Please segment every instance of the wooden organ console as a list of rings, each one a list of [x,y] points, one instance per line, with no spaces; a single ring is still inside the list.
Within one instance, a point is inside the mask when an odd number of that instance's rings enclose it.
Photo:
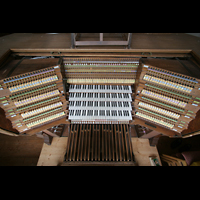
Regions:
[[[0,83],[0,107],[4,110],[6,118],[10,120],[12,127],[18,135],[25,134],[32,135],[44,131],[46,135],[56,136],[57,137],[63,136],[68,137],[67,152],[66,150],[65,161],[66,165],[84,164],[89,165],[101,163],[111,165],[135,165],[131,137],[139,137],[138,130],[142,127],[141,134],[148,134],[154,131],[172,137],[181,137],[198,129],[198,121],[200,117],[200,59],[187,54],[167,54],[168,52],[144,55],[140,53],[116,54],[101,55],[93,54],[89,51],[89,56],[70,53],[54,56],[56,57],[47,56],[50,53],[39,53],[47,57],[37,59],[38,54],[30,51],[26,59],[26,53],[19,53],[16,56],[24,56],[19,62],[14,60],[13,63],[4,64],[0,69],[1,78]],[[5,74],[6,66],[9,70]],[[55,134],[58,130],[59,134]]]
[[[148,124],[149,122],[154,124],[153,130],[159,127],[163,134],[167,132],[176,135],[181,135],[181,132],[188,128],[190,122],[195,119],[196,115],[200,108],[200,71],[196,71],[196,73],[192,73],[189,68],[188,68],[182,64],[177,60],[169,59],[152,59],[144,58],[140,60],[140,64],[137,72],[135,100],[134,100],[136,124],[138,120],[144,120]]]
[[[47,124],[53,121],[56,121],[62,118],[66,117],[66,102],[61,72],[60,65],[57,65],[46,68],[42,68],[38,70],[25,73],[5,78],[0,81],[1,88],[0,93],[0,107],[4,109],[6,117],[11,121],[13,127],[20,133],[29,132],[29,131],[38,127],[42,128]],[[21,65],[25,67],[25,65]]]
[[[121,60],[117,59],[105,59],[103,60],[93,60],[89,59],[86,61],[64,59],[63,62],[66,78],[69,85],[68,99],[69,103],[69,119],[71,122],[71,131],[69,137],[66,157],[66,161],[94,161],[109,162],[120,161],[132,163],[134,160],[130,135],[129,130],[129,122],[132,121],[132,109],[133,85],[135,81],[136,72],[138,65],[138,59]]]
[[[131,85],[134,83],[137,66],[137,61],[121,62],[98,61],[82,62],[78,61],[70,62],[64,62],[64,68],[66,73],[67,83],[70,83],[69,90],[69,118],[71,121],[71,123],[88,123],[97,124],[101,123],[106,124],[115,124],[124,123],[128,124],[131,119],[132,121],[132,90]]]

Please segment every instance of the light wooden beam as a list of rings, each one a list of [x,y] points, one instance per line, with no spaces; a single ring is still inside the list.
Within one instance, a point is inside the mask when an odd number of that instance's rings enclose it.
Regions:
[[[0,128],[0,133],[11,136],[20,136],[18,134],[5,130],[4,130]]]
[[[57,134],[53,133],[50,131],[46,129],[44,130],[43,131],[43,132],[53,137],[59,137]]]
[[[139,138],[143,138],[148,139],[156,136],[162,133],[159,132],[154,130],[152,131],[147,134],[145,134]]]

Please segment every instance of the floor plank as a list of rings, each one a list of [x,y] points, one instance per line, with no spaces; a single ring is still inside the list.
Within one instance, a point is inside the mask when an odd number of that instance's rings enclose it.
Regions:
[[[161,163],[160,158],[158,153],[157,148],[156,146],[150,146],[149,141],[148,139],[135,138],[131,138],[133,150],[134,158],[135,156],[135,161],[138,166],[151,166],[149,158],[149,156],[153,156],[157,157],[160,163]]]
[[[68,137],[54,137],[52,141],[51,145],[48,145],[44,143],[42,148],[40,156],[38,161],[37,166],[57,166],[62,164],[63,162],[66,151],[67,145]]]

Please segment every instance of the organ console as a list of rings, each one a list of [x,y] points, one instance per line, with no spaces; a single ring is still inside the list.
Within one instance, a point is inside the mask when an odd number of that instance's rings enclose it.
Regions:
[[[73,61],[64,58],[63,63],[65,72],[65,76],[69,85],[69,120],[71,120],[71,123],[102,124],[129,124],[129,121],[132,120],[132,86],[135,81],[136,72],[138,64],[139,64],[138,59],[133,59],[129,61],[125,60],[120,61],[116,59],[112,61],[108,60],[96,61],[88,60],[90,61]]]
[[[200,81],[199,64],[185,58],[179,59],[170,57],[148,58],[143,55],[138,54],[132,57],[126,56],[107,56],[97,57],[93,56],[84,58],[66,56],[60,57],[59,62],[53,64],[50,62],[46,66],[30,59],[30,63],[34,62],[37,63],[37,68],[26,68],[26,72],[22,73],[22,66],[18,72],[0,80],[0,106],[5,112],[5,116],[11,121],[12,125],[20,134],[27,133],[37,133],[48,128],[56,127],[60,125],[64,129],[66,123],[69,131],[65,131],[65,136],[68,136],[67,153],[65,158],[66,162],[93,161],[110,162],[116,161],[133,162],[134,158],[131,141],[132,129],[135,125],[137,131],[142,126],[142,134],[150,131],[155,130],[162,134],[170,136],[183,136],[184,131],[190,130],[191,123],[196,119],[199,114],[200,104]],[[24,63],[24,67],[29,66]],[[48,60],[53,58],[46,58]]]
[[[124,60],[114,59],[111,61],[108,59],[94,61],[90,59],[86,61],[81,61],[71,60],[64,58],[63,63],[65,72],[65,76],[69,87],[67,98],[69,102],[69,119],[71,123],[71,129],[68,142],[66,157],[66,161],[93,161],[110,162],[119,161],[128,162],[133,164],[134,159],[128,125],[132,118],[133,85],[135,81],[136,71],[139,63],[137,59]]]
[[[64,95],[64,91],[62,77],[60,70],[60,65],[49,67],[38,70],[6,78],[0,81],[1,88],[0,95],[0,106],[4,109],[6,116],[12,123],[13,128],[17,129],[21,133],[37,127],[45,125],[47,123],[57,120],[61,118],[66,117],[66,101]]]
[[[149,59],[140,59],[140,64],[137,72],[136,87],[136,92],[134,105],[135,107],[135,117],[152,123],[158,126],[165,128],[164,132],[173,131],[180,134],[183,130],[187,129],[190,122],[195,119],[197,113],[200,108],[200,79],[199,73],[192,77],[191,77],[189,72],[187,68],[180,64],[177,60],[155,59]]]

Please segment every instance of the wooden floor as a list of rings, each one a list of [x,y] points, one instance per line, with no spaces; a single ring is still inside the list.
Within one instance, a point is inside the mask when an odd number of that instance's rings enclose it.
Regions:
[[[161,164],[161,161],[158,153],[157,148],[156,146],[150,146],[149,141],[149,139],[136,138],[132,138],[133,154],[134,152],[135,161],[138,166],[151,166],[151,164],[149,158],[150,156],[155,157],[158,159],[160,164]]]
[[[37,165],[38,166],[58,166],[62,164],[63,162],[66,151],[67,145],[68,137],[63,137],[57,138],[59,137],[54,137],[52,141],[51,145],[48,145],[44,143],[42,149]]]
[[[0,165],[44,165],[59,165],[64,157],[64,153],[66,150],[67,138],[54,138],[50,147],[49,145],[43,144],[43,139],[33,136],[27,137],[23,136],[15,137],[7,136],[0,134]],[[132,33],[131,49],[192,49],[200,56],[200,38],[182,33],[167,33],[161,34],[153,33]],[[8,35],[0,37],[0,56],[11,48],[71,48],[71,38],[69,33],[50,34],[42,33],[16,33]],[[148,139],[144,139],[132,138],[133,148],[135,159],[138,165],[150,165],[149,156],[153,155],[157,155],[157,151],[156,147],[150,147]],[[109,49],[120,48],[125,48],[122,46],[114,46],[110,47],[102,46],[101,48],[111,48]],[[79,40],[87,40],[88,34],[83,34]],[[100,47],[91,46],[93,47],[76,47],[79,48],[100,48]],[[109,40],[109,33],[106,39],[104,40]],[[98,40],[98,34],[94,35]]]
[[[63,162],[67,147],[67,145],[68,137],[62,137],[60,138],[54,137],[52,141],[51,145],[43,144],[42,150],[38,161],[37,166],[58,166],[63,165]],[[160,163],[161,163],[159,155],[157,149],[157,147],[150,146],[149,141],[148,139],[132,138],[131,140],[133,148],[134,157],[136,166],[148,166],[152,165],[150,163],[149,156],[157,157]]]

